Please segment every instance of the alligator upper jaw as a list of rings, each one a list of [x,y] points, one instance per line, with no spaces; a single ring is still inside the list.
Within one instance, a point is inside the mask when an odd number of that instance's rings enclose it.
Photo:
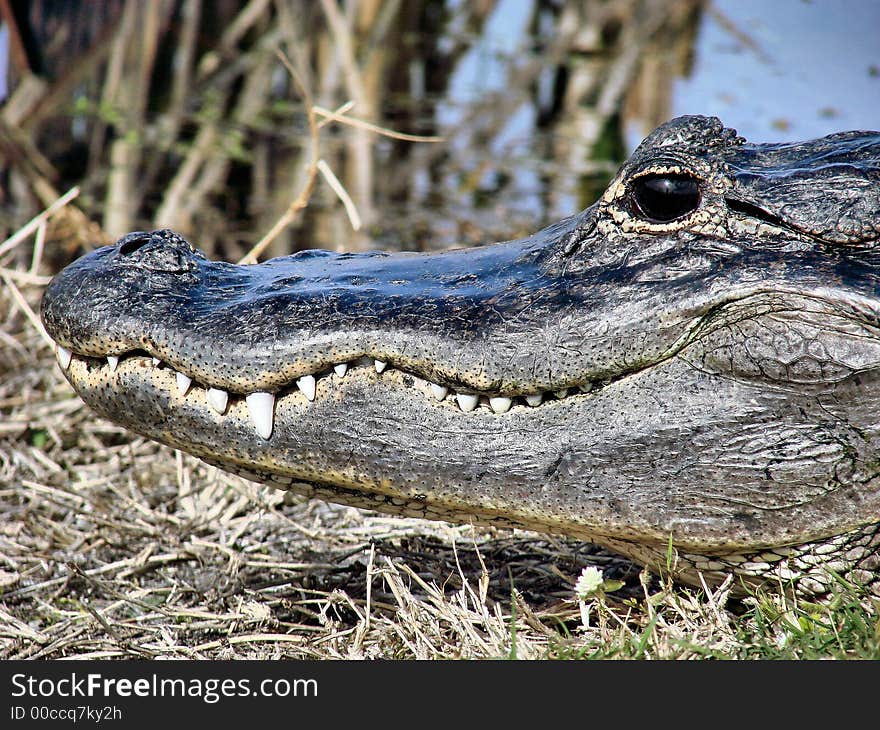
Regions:
[[[619,306],[607,296],[615,284],[602,268],[570,275],[553,271],[547,263],[580,221],[576,217],[531,238],[480,248],[429,255],[339,255],[317,250],[248,267],[211,262],[169,231],[139,234],[146,241],[133,247],[131,235],[117,245],[87,255],[57,275],[44,294],[42,315],[48,332],[65,351],[98,358],[140,353],[155,357],[197,383],[233,393],[276,392],[305,378],[321,376],[367,357],[393,366],[447,389],[464,394],[514,398],[592,386],[666,357],[683,341],[695,316],[669,317],[668,322],[646,321],[642,311],[659,312],[661,296],[644,287],[633,286],[629,303]],[[614,341],[650,331],[631,351],[612,352]]]
[[[275,397],[292,389],[315,401],[320,380],[343,378],[349,369],[366,366],[380,372],[389,366],[403,373],[430,402],[449,401],[466,413],[482,407],[497,413],[595,391],[620,378],[640,372],[672,357],[724,320],[726,310],[744,309],[746,318],[789,310],[827,309],[834,318],[849,308],[851,318],[870,319],[871,299],[822,285],[824,260],[793,263],[760,257],[734,279],[724,265],[732,254],[722,253],[678,279],[668,273],[681,269],[675,248],[629,266],[597,264],[567,274],[559,259],[567,241],[590,217],[590,210],[527,239],[475,249],[428,255],[338,255],[318,250],[249,267],[210,262],[172,231],[132,234],[75,262],[55,278],[44,295],[42,313],[48,331],[58,344],[59,362],[74,385],[90,403],[90,385],[81,378],[106,363],[111,371],[132,355],[175,373],[177,390],[184,396],[193,384],[204,389],[214,410],[223,413],[230,398],[244,400],[263,439],[270,436]],[[87,371],[68,368],[73,356],[89,362]],[[667,279],[653,279],[659,267]]]

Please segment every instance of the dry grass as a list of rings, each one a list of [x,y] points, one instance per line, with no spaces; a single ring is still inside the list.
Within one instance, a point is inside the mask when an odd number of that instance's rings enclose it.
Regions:
[[[822,606],[802,606],[774,596],[733,603],[726,589],[697,591],[667,584],[590,545],[533,534],[394,518],[296,497],[253,484],[131,434],[93,415],[66,384],[32,316],[48,277],[36,275],[29,255],[16,267],[11,246],[4,259],[0,307],[0,658],[433,658],[878,656],[878,607],[862,595],[844,594]],[[579,606],[573,594],[574,580],[587,564],[625,582],[622,589]]]

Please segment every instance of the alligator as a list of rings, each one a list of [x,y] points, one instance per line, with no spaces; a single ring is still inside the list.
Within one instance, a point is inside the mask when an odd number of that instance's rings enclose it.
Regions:
[[[718,584],[732,573],[743,590],[761,586],[821,595],[843,580],[880,590],[880,132],[850,131],[796,144],[751,144],[714,117],[684,116],[661,125],[641,143],[594,205],[524,239],[431,253],[339,253],[313,249],[247,266],[210,260],[173,231],[134,232],[71,263],[47,286],[42,303],[42,322],[56,344],[60,368],[76,392],[98,415],[250,480],[340,503],[401,515],[563,534],[595,543],[652,568],[669,569],[685,584]]]

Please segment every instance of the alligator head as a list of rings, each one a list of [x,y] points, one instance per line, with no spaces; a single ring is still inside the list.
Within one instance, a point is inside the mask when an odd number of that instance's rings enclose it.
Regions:
[[[665,564],[669,543],[676,547],[681,578],[719,580],[731,570],[750,580],[791,581],[812,592],[826,589],[830,569],[873,582],[880,544],[880,132],[847,132],[796,144],[749,144],[715,119],[691,116],[663,124],[642,143],[595,205],[524,240],[432,254],[341,254],[313,250],[247,267],[211,261],[171,231],[135,232],[68,265],[47,288],[41,313],[66,377],[85,402],[109,420],[247,478],[352,505],[413,516],[535,529],[592,540],[647,564]]]

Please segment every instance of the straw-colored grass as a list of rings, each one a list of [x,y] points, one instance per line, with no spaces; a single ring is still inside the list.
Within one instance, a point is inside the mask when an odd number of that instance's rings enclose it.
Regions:
[[[606,657],[647,658],[734,657],[880,657],[878,605],[845,584],[828,602],[808,605],[773,595],[733,601],[727,589],[697,590],[671,585],[591,545],[520,531],[495,530],[392,517],[301,498],[242,480],[130,433],[95,416],[79,401],[63,378],[34,317],[46,279],[10,245],[3,261],[0,317],[0,658],[553,658]],[[590,565],[603,569],[605,579],[622,579],[624,587],[579,603],[572,588],[583,567]]]

